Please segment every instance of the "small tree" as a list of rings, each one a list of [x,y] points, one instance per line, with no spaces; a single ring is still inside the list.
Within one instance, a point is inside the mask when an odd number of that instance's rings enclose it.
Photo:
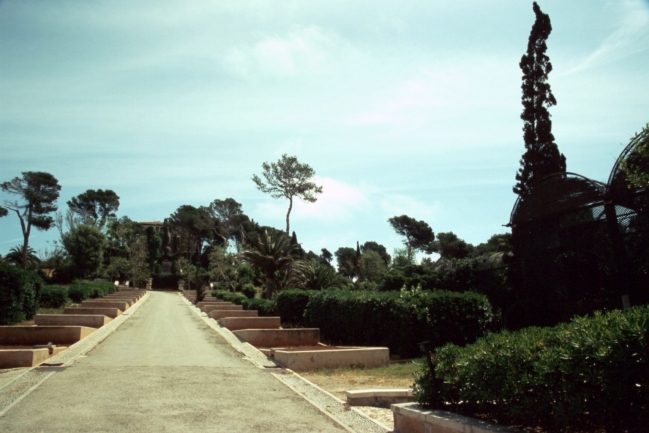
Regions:
[[[406,215],[391,217],[388,221],[396,232],[400,235],[405,237],[404,244],[407,249],[407,257],[409,264],[414,262],[413,254],[415,250],[421,251],[425,253],[430,254],[435,251],[435,243],[434,245],[435,236],[433,231],[425,221],[419,221]]]
[[[631,143],[635,143],[634,151],[625,159],[621,161],[621,169],[625,172],[630,188],[649,188],[649,122],[643,130],[631,139]]]
[[[227,198],[224,200],[216,199],[207,208],[211,216],[215,222],[214,229],[216,237],[220,239],[225,249],[227,249],[229,240],[236,235],[240,228],[243,216],[242,205],[231,198]]]
[[[437,241],[435,241],[434,251],[440,254],[441,257],[445,259],[461,259],[470,255],[474,249],[474,247],[463,240],[458,238],[459,237],[452,232],[445,233],[438,233],[437,237]]]
[[[2,191],[20,196],[23,200],[12,202],[5,200],[3,209],[14,211],[20,220],[23,236],[23,255],[22,265],[25,270],[28,262],[27,254],[29,250],[29,238],[32,227],[42,230],[49,230],[54,224],[54,219],[49,214],[57,210],[56,202],[58,198],[61,187],[54,176],[45,172],[33,172],[22,172],[22,177],[16,177],[10,181],[0,184]]]
[[[74,262],[76,276],[83,278],[88,278],[93,276],[98,272],[103,260],[103,253],[106,243],[105,235],[96,227],[82,224],[73,228],[62,236],[62,244]]]
[[[547,48],[546,41],[552,29],[549,16],[541,11],[539,5],[534,1],[533,8],[536,18],[529,37],[526,55],[522,56],[520,67],[523,72],[522,97],[523,111],[520,118],[524,121],[524,132],[525,152],[520,162],[521,166],[516,176],[516,184],[513,189],[516,194],[524,196],[529,194],[535,182],[552,173],[566,171],[566,158],[559,151],[551,131],[552,125],[548,108],[557,104],[547,81],[548,75],[552,70],[552,66],[546,53]]]
[[[289,236],[290,232],[289,218],[293,205],[293,198],[297,197],[306,202],[312,203],[317,201],[316,194],[322,193],[322,187],[315,184],[311,180],[315,174],[314,170],[310,166],[306,164],[299,163],[296,157],[284,154],[281,159],[277,162],[269,164],[265,162],[262,165],[264,178],[266,182],[262,181],[257,175],[253,175],[252,179],[258,189],[265,193],[269,194],[274,198],[285,198],[289,199],[289,206],[286,218],[286,236]]]

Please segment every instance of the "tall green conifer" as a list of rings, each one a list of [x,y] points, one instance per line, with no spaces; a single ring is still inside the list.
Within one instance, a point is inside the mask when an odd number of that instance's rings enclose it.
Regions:
[[[546,53],[547,48],[546,41],[550,34],[552,29],[549,16],[543,13],[537,3],[533,2],[533,8],[536,18],[530,34],[526,54],[522,56],[520,67],[523,72],[522,97],[523,111],[520,118],[524,121],[524,133],[525,151],[520,162],[521,166],[516,175],[516,184],[513,189],[516,194],[524,196],[529,194],[535,182],[552,173],[566,172],[566,158],[559,151],[551,131],[552,126],[548,109],[557,103],[547,81],[548,75],[552,70],[552,66]]]

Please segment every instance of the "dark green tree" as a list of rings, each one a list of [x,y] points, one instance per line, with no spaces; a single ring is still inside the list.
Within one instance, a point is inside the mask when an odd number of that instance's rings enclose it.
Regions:
[[[306,202],[312,203],[317,201],[316,194],[322,193],[322,188],[311,181],[316,172],[307,164],[303,164],[298,161],[296,157],[283,154],[281,160],[269,164],[265,162],[262,165],[265,182],[255,174],[252,179],[260,191],[270,194],[274,198],[285,198],[289,199],[289,206],[286,218],[286,236],[289,236],[290,232],[289,218],[293,205],[293,198],[296,197]]]
[[[33,172],[22,172],[22,177],[16,177],[10,181],[0,184],[2,191],[20,196],[22,201],[17,200],[12,202],[5,200],[3,209],[14,211],[20,220],[23,236],[23,255],[22,266],[25,270],[28,263],[29,239],[32,227],[41,230],[47,230],[54,226],[54,220],[49,214],[57,210],[56,202],[58,198],[61,187],[54,176],[45,172]]]
[[[214,234],[220,241],[225,249],[227,249],[229,240],[236,237],[237,232],[240,230],[244,215],[242,209],[242,205],[231,198],[227,198],[224,200],[216,199],[207,208],[211,216],[215,220],[214,229]]]
[[[552,70],[552,65],[546,53],[547,48],[546,41],[550,34],[552,29],[549,16],[541,11],[539,5],[534,1],[533,8],[536,17],[528,41],[527,52],[522,56],[520,67],[523,73],[522,96],[523,111],[520,118],[525,122],[523,128],[524,134],[525,152],[520,160],[521,166],[516,175],[516,184],[512,190],[517,194],[523,197],[529,194],[535,182],[552,173],[566,171],[566,160],[564,155],[560,153],[551,130],[552,125],[548,108],[557,104],[556,100],[547,81],[548,75]]]
[[[94,190],[90,189],[85,192],[73,198],[67,202],[69,209],[80,216],[81,220],[84,224],[95,225],[102,229],[108,218],[114,218],[119,207],[119,197],[113,190]]]
[[[214,223],[207,208],[202,206],[197,208],[190,205],[181,205],[169,218],[169,222],[175,233],[179,233],[181,238],[181,249],[188,254],[194,264],[198,263],[202,253],[204,243],[212,236],[213,232],[212,230]]]
[[[342,275],[349,278],[349,279],[353,279],[358,276],[358,260],[356,252],[356,249],[349,247],[340,247],[335,251],[334,256],[336,257],[337,263],[338,272]]]
[[[366,253],[370,251],[374,251],[380,256],[384,263],[387,268],[390,264],[391,260],[391,256],[387,251],[386,247],[376,242],[372,241],[366,241],[361,247],[361,252]]]
[[[644,188],[645,190],[649,188],[649,122],[641,132],[636,134],[631,140],[635,147],[632,153],[625,159],[621,161],[621,168],[625,173],[629,184],[629,188]]]
[[[324,262],[329,263],[330,263],[333,257],[333,254],[325,248],[322,248],[320,257]]]
[[[158,232],[152,227],[148,227],[145,231],[146,238],[147,252],[147,263],[149,267],[150,272],[154,272],[157,264],[162,255],[162,238]]]
[[[89,278],[95,275],[101,266],[103,259],[103,254],[106,242],[106,237],[97,227],[81,224],[62,235],[62,243],[67,252],[74,262],[76,276],[82,278]]]
[[[415,250],[421,251],[427,254],[433,254],[435,245],[434,243],[435,237],[434,233],[430,226],[424,221],[419,221],[406,215],[391,217],[388,221],[396,232],[400,235],[405,237],[404,244],[407,250],[407,258],[409,263],[412,263],[413,255]]]
[[[443,233],[438,233],[435,243],[434,251],[440,254],[441,257],[447,259],[461,259],[470,255],[474,248],[472,245],[459,238],[452,232]]]

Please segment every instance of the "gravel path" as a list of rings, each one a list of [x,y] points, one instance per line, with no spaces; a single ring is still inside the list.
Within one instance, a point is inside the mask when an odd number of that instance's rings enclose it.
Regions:
[[[265,371],[247,361],[224,340],[210,329],[176,294],[153,292],[145,303],[113,333],[88,353],[79,357],[70,365],[48,373],[48,378],[0,417],[0,432],[29,432],[52,431],[81,432],[139,431],[154,432],[339,432],[348,431]]]

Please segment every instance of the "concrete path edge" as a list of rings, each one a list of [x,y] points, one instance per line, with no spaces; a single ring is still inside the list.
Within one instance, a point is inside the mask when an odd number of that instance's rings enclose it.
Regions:
[[[33,367],[18,375],[0,388],[0,418],[4,414],[55,373],[72,365],[76,359],[90,351],[123,324],[150,297],[148,291],[141,299],[129,308],[122,314],[104,326],[98,329],[87,337],[72,345],[62,352],[50,358],[39,366]]]

